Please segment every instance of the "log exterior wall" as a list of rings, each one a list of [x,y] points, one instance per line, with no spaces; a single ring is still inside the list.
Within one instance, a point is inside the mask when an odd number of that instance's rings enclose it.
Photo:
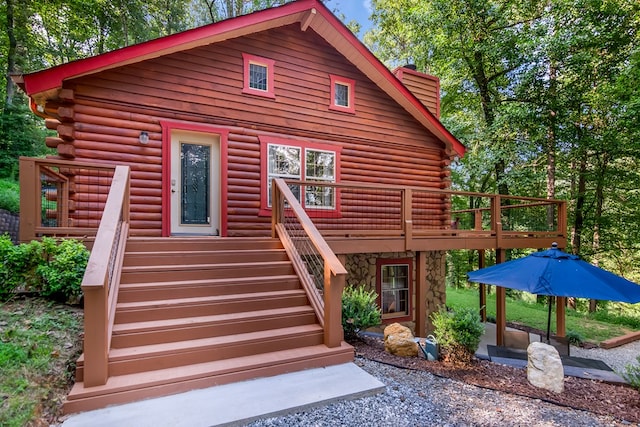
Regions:
[[[162,231],[162,157],[163,149],[162,120],[214,126],[228,130],[226,163],[227,195],[227,236],[268,235],[271,218],[259,215],[261,191],[260,135],[267,135],[340,147],[341,162],[338,166],[341,181],[424,186],[432,188],[449,187],[449,162],[452,155],[442,143],[313,31],[300,32],[298,25],[277,29],[173,54],[67,81],[59,98],[47,104],[46,110],[58,118],[58,122],[48,121],[47,126],[58,130],[59,137],[47,141],[48,145],[57,148],[60,157],[112,164],[125,164],[131,166],[131,235],[160,236]],[[243,94],[243,52],[275,60],[275,99]],[[355,81],[355,115],[330,110],[330,73]],[[82,177],[76,177],[76,201],[85,198]],[[137,139],[142,131],[149,133],[150,142],[142,146]],[[448,207],[443,199],[441,211],[448,212]],[[443,214],[442,224],[448,220]]]

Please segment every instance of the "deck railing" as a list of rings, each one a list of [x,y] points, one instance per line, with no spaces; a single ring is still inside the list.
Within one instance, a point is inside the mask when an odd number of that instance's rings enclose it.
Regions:
[[[339,183],[286,181],[301,203],[302,207],[325,238],[338,237],[400,237],[406,240],[405,250],[413,250],[416,246],[416,239],[433,238],[475,237],[492,239],[494,248],[504,247],[505,240],[532,237],[557,237],[566,235],[566,202],[558,200],[468,192],[460,192],[433,188],[362,184],[345,182]]]
[[[128,166],[117,166],[115,170],[93,246],[82,283],[82,288],[84,295],[84,385],[90,387],[105,384],[108,378],[108,358],[121,270],[129,226],[129,206],[130,172]]]
[[[114,172],[115,166],[50,159],[20,157],[20,188],[30,190],[21,192],[20,209],[20,240],[24,242],[43,236],[57,236],[88,237],[95,236],[106,201]]]
[[[341,299],[346,277],[346,270],[329,247],[288,186],[282,179],[274,179],[272,187],[272,231],[273,237],[279,237],[293,262],[294,267],[300,278],[316,314],[324,328],[324,343],[329,347],[339,347],[343,339],[343,334],[341,321],[342,311]]]

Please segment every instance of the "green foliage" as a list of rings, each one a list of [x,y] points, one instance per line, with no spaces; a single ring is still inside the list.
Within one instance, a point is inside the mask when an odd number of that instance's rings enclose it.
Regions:
[[[581,345],[580,344],[584,343],[585,339],[580,333],[573,331],[567,331],[566,336],[570,344],[577,346]]]
[[[41,294],[45,297],[51,298],[60,301],[78,301],[81,295],[81,283],[89,256],[89,252],[79,241],[68,239],[61,240],[57,246],[52,246],[50,241],[48,246],[43,238],[43,245],[44,251],[47,255],[48,261],[44,264],[40,264],[37,268],[37,272],[43,281]]]
[[[0,209],[3,209],[13,213],[18,213],[20,208],[19,187],[19,183],[11,179],[0,179]]]
[[[578,312],[570,309],[566,310],[566,328],[582,336],[587,341],[596,343],[637,330],[631,317],[626,320],[625,316],[619,319],[615,311],[607,314],[606,310],[610,305],[604,305],[602,309],[596,313]],[[526,294],[517,299],[507,298],[506,307],[507,321],[526,325],[541,331],[547,331],[548,305],[529,302],[521,298],[525,298],[531,294]],[[459,307],[477,307],[479,298],[477,289],[452,288],[447,286],[447,305],[455,309]],[[492,291],[487,297],[486,307],[487,311],[487,318],[495,322],[496,295]],[[551,331],[555,332],[555,313],[552,313]],[[640,306],[634,308],[640,311]],[[627,320],[632,325],[626,324]]]
[[[2,399],[0,414],[0,426],[17,427],[42,424],[37,421],[44,409],[49,413],[56,413],[60,405],[61,396],[59,390],[68,389],[73,377],[72,366],[68,366],[68,360],[75,360],[81,349],[79,337],[82,329],[82,312],[76,308],[57,304],[37,298],[26,298],[0,303],[0,350],[0,395]]]
[[[466,308],[458,308],[454,311],[449,311],[443,307],[438,311],[433,313],[431,317],[434,327],[434,333],[445,359],[452,362],[460,362],[464,363],[469,362],[477,349],[484,331],[484,326],[480,320],[477,310]]]
[[[345,338],[350,339],[354,339],[358,331],[365,329],[369,327],[379,325],[381,321],[381,312],[376,303],[377,295],[374,291],[367,292],[363,286],[354,287],[349,286],[344,289],[342,297],[342,325],[344,330]]]
[[[625,370],[622,374],[623,378],[633,387],[640,390],[640,354],[636,358],[637,364],[629,364],[625,366]]]
[[[89,253],[85,246],[79,241],[72,239],[57,240],[52,238],[45,237],[40,241],[34,241],[14,246],[8,235],[3,235],[0,240],[0,299],[5,299],[12,295],[16,289],[38,292],[43,296],[60,301],[67,301],[76,302],[81,294],[81,282],[88,259]]]

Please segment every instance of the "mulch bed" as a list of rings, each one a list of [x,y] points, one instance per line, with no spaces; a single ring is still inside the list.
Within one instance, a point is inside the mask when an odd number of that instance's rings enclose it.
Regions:
[[[362,337],[351,344],[355,347],[356,356],[408,369],[426,371],[438,376],[449,378],[480,387],[541,400],[562,406],[583,410],[602,415],[609,415],[629,422],[640,423],[640,392],[627,385],[612,384],[594,380],[572,377],[565,377],[563,393],[558,394],[532,386],[527,380],[526,369],[511,367],[483,360],[474,359],[469,365],[462,366],[454,365],[440,361],[428,361],[419,357],[400,357],[389,354],[384,349],[384,344],[381,339],[369,337]]]

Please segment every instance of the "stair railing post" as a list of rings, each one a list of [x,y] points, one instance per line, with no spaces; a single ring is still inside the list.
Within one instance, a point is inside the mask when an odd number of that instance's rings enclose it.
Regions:
[[[105,282],[104,286],[83,287],[84,297],[84,381],[85,387],[92,387],[106,384],[108,377],[108,328],[106,320],[107,318],[107,299],[108,286]]]
[[[342,296],[346,280],[346,274],[332,274],[331,264],[325,260],[324,267],[324,302],[325,306],[324,317],[324,342],[326,346],[332,348],[340,346],[343,340],[342,315]]]
[[[272,233],[272,238],[277,238],[276,225],[283,222],[284,212],[284,198],[276,182],[272,182],[272,225],[271,229]]]

